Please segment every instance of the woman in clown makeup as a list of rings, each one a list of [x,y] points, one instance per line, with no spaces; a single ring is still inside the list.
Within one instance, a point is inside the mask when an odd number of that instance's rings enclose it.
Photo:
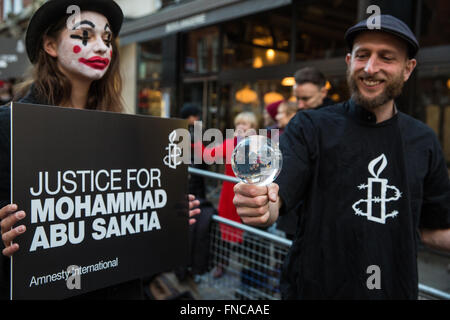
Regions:
[[[121,28],[123,20],[123,13],[119,6],[112,0],[77,1],[69,0],[51,0],[46,3],[35,13],[30,22],[26,36],[26,44],[28,56],[34,67],[31,79],[23,83],[19,92],[20,102],[28,102],[77,108],[119,112],[123,111],[121,96],[122,82],[119,70],[119,53],[116,40]]]
[[[116,112],[123,112],[121,96],[122,82],[119,70],[119,53],[116,40],[123,22],[123,11],[113,0],[49,0],[36,11],[29,24],[26,36],[26,47],[28,56],[33,65],[33,71],[30,78],[18,86],[17,102]],[[2,239],[5,246],[0,267],[0,300],[9,296],[9,258],[20,249],[17,244],[11,242],[26,231],[26,227],[18,225],[27,216],[16,204],[9,204],[10,194],[10,122],[10,107],[0,107],[0,214]],[[83,297],[117,298],[121,299],[128,298],[140,299],[142,294],[142,283],[140,279],[122,285],[111,292],[105,291],[93,293]],[[200,204],[193,196],[189,196],[190,224],[194,223],[193,216],[200,213],[200,209],[193,209]]]

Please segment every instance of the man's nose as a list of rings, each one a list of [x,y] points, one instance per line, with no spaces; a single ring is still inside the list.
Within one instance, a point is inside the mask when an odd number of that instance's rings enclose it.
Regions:
[[[306,106],[306,104],[304,100],[300,99],[298,101],[298,109],[304,109]]]
[[[367,74],[374,74],[378,72],[379,70],[378,61],[376,56],[374,55],[372,55],[367,61],[364,70]]]

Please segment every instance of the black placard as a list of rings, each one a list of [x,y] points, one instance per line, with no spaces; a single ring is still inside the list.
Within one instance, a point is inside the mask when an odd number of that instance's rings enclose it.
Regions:
[[[168,154],[174,130],[187,127],[186,121],[170,119],[14,103],[11,108],[11,203],[15,203],[28,214],[23,223],[28,230],[16,240],[21,249],[12,257],[11,274],[11,299],[58,299],[67,298],[171,269],[186,263],[188,256],[188,228],[187,165],[168,166]]]

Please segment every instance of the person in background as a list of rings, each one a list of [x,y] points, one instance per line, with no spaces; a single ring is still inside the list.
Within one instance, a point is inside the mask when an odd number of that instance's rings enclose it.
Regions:
[[[264,109],[264,127],[269,130],[272,129],[276,129],[278,126],[276,119],[276,116],[278,112],[278,109],[283,100],[281,100],[267,105]]]
[[[195,123],[201,121],[201,109],[196,104],[192,103],[185,103],[180,112],[180,117],[188,121],[188,129],[190,133],[191,141],[191,161],[190,166],[201,170],[207,170],[207,167],[205,163],[197,164],[194,163],[194,127]],[[200,176],[196,175],[189,175],[189,193],[201,199],[206,199],[205,185],[204,178]]]
[[[314,109],[318,109],[328,105],[334,104],[333,100],[327,97],[328,91],[326,84],[327,82],[325,77],[317,68],[311,67],[306,67],[299,70],[295,73],[295,84],[293,88],[293,95],[296,97],[299,110]]]
[[[296,114],[298,110],[297,105],[293,102],[288,101],[284,101],[279,105],[278,110],[276,117],[279,131],[280,130],[279,134],[282,135],[283,132],[290,121]]]
[[[196,217],[196,223],[190,226],[189,231],[189,260],[187,265],[179,268],[175,269],[175,274],[180,282],[192,277],[196,283],[200,282],[200,275],[204,274],[208,270],[210,243],[210,227],[211,217],[218,213],[211,202],[206,199],[206,188],[204,178],[198,175],[189,174],[189,182],[188,189],[189,194],[194,195],[198,201],[201,214]],[[201,121],[201,110],[197,104],[191,103],[185,103],[180,111],[180,117],[188,121],[188,129],[190,133],[191,141],[191,162],[188,166],[201,170],[208,170],[207,166],[203,161],[199,164],[194,164],[194,126]]]
[[[220,158],[225,161],[225,175],[235,177],[231,164],[231,155],[239,140],[248,135],[252,134],[258,130],[258,122],[256,116],[251,112],[242,112],[237,115],[234,120],[235,131],[234,138],[225,140],[222,144],[215,147],[203,149],[203,159],[209,163],[216,161]],[[228,258],[232,245],[242,243],[242,230],[228,226],[224,224],[220,224],[221,237],[224,250],[221,254],[218,265],[214,273],[214,277],[221,277],[223,274],[228,263]],[[242,222],[233,204],[234,190],[233,192],[234,183],[230,182],[224,181],[222,185],[218,208],[219,216],[237,222]]]
[[[264,116],[264,127],[267,131],[267,137],[270,138],[276,139],[278,137],[272,137],[273,132],[271,131],[274,130],[279,129],[278,124],[276,118],[278,111],[278,109],[283,100],[281,100],[267,105],[264,109],[263,118]],[[275,140],[279,142],[279,139]]]
[[[14,79],[11,79],[7,81],[1,81],[0,79],[0,105],[4,105],[12,101],[13,97],[13,91]]]

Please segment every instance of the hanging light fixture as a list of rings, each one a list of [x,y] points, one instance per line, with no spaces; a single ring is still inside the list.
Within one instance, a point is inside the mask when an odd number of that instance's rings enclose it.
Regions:
[[[339,102],[340,100],[340,95],[338,93],[334,93],[331,97],[332,100],[336,102]]]
[[[284,99],[284,98],[280,93],[276,92],[270,92],[264,95],[264,101],[265,105],[267,105]]]
[[[263,61],[261,57],[257,56],[257,58],[256,56],[253,62],[253,68],[258,69],[263,67]]]
[[[273,49],[270,49],[266,51],[266,56],[269,61],[273,61],[275,57],[276,53]]]
[[[249,86],[246,86],[246,87],[238,91],[237,91],[235,96],[236,100],[242,103],[246,104],[250,104],[256,101],[257,101],[257,93],[251,89],[250,90]]]
[[[293,77],[287,77],[282,80],[282,86],[294,86],[295,84],[295,78]]]

